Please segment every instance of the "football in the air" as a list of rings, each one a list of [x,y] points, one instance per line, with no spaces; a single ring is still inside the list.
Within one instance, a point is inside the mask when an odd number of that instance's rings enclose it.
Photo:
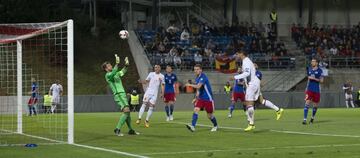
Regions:
[[[123,39],[127,39],[129,36],[129,34],[127,30],[121,30],[119,33],[120,38]]]

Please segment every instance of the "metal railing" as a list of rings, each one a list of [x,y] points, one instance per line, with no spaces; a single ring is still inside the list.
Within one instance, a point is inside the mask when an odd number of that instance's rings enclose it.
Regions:
[[[321,59],[320,66],[321,68],[323,63],[324,65],[325,63],[326,68],[360,68],[360,57],[339,57],[332,56],[325,58]],[[309,59],[306,60],[306,65],[310,65],[311,60]]]

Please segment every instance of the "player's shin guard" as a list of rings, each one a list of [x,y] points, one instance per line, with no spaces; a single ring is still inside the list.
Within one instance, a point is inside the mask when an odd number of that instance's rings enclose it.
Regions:
[[[198,118],[198,113],[194,112],[192,116],[192,126],[194,126],[195,128]]]
[[[318,108],[317,107],[313,107],[312,112],[312,117],[310,118],[314,119],[315,116]]]
[[[146,105],[143,103],[139,111],[138,118],[139,119],[141,119],[143,114],[145,111]]]
[[[123,113],[120,117],[120,118],[116,127],[117,129],[121,129],[121,128],[125,123],[129,115],[127,114],[129,113]]]
[[[212,115],[210,119],[214,126],[215,127],[217,127],[218,123],[217,125],[217,121],[215,117],[215,116]]]
[[[264,99],[262,104],[269,108],[276,110],[274,111],[279,111],[279,107],[278,107],[271,102],[272,101],[266,100]]]
[[[234,104],[231,104],[229,108],[229,113],[231,116],[233,112],[235,107]]]
[[[254,111],[255,113],[254,108],[253,106],[248,106],[247,110],[248,112],[248,117],[249,123],[250,125],[254,125]]]
[[[155,107],[150,106],[147,113],[146,120],[146,121],[150,121],[149,120],[153,112],[154,108]]]
[[[172,103],[170,106],[170,115],[173,115],[174,107],[174,105]]]
[[[304,111],[304,120],[307,120],[308,111],[309,109],[309,105],[305,104]]]
[[[165,111],[168,118],[170,115],[170,110],[168,105],[165,105]]]

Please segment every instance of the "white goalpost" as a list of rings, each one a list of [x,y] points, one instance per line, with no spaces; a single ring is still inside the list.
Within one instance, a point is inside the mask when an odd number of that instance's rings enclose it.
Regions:
[[[73,24],[73,20],[68,20],[63,22],[37,23],[0,24],[0,146],[4,146],[32,144],[74,143],[74,57]],[[50,89],[54,84],[55,88]]]

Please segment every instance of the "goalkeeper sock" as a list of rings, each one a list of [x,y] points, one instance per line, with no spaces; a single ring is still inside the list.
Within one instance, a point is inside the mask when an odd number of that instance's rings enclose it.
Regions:
[[[165,105],[165,111],[168,118],[170,116],[169,112],[170,114],[169,106],[167,105]]]
[[[144,105],[143,103],[139,111],[138,118],[139,119],[141,119],[146,107],[145,103]]]
[[[126,120],[126,124],[127,124],[129,130],[132,130],[133,129],[131,125],[131,119],[130,112],[128,112],[127,115],[128,115]]]
[[[128,116],[125,112],[124,114],[121,115],[120,118],[116,127],[117,129],[121,129],[121,128],[124,124],[125,123]]]
[[[146,121],[150,121],[149,120],[153,112],[154,108],[155,107],[150,106],[152,107],[149,107],[146,118]]]
[[[269,108],[276,110],[274,111],[279,111],[279,107],[278,107],[271,102],[272,101],[266,100],[264,98],[263,102],[263,106],[264,105]]]

